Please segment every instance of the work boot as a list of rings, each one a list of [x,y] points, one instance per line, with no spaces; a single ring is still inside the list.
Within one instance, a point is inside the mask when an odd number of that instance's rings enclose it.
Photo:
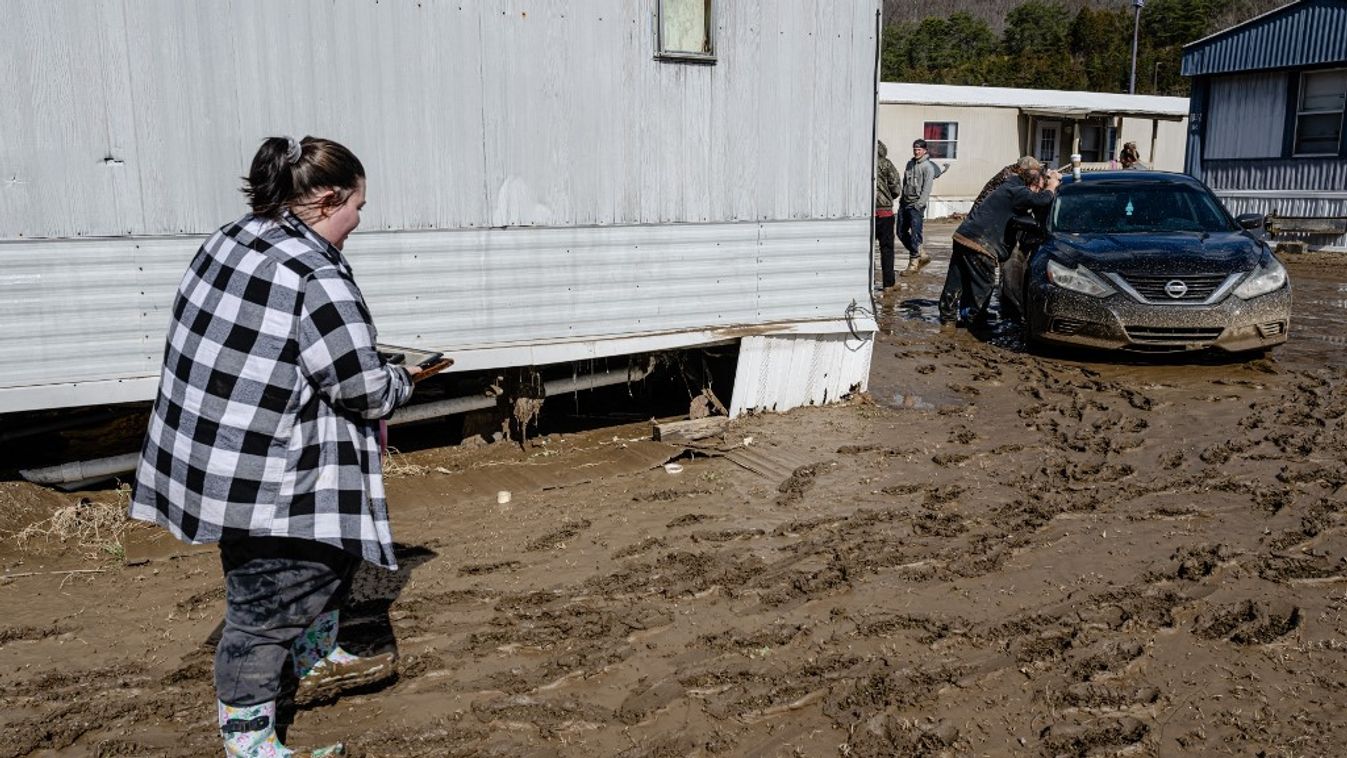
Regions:
[[[291,650],[295,676],[299,680],[293,702],[298,706],[332,699],[344,692],[369,686],[392,678],[396,673],[396,654],[391,652],[372,656],[360,657],[348,653],[337,644],[337,632],[339,624],[339,611],[333,610],[320,615],[292,644]]]
[[[224,740],[226,758],[335,758],[348,755],[343,743],[310,750],[292,750],[281,743],[275,731],[276,702],[271,701],[251,706],[230,706],[217,701],[220,732]]]
[[[913,276],[919,273],[919,271],[931,262],[931,257],[922,250],[919,249],[919,254],[910,258],[908,265],[902,273],[902,276],[907,277]]]

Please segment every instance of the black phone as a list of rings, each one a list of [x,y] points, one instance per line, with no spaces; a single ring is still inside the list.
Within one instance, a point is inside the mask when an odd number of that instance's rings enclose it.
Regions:
[[[443,353],[438,352],[428,356],[416,364],[418,368],[423,369],[438,363],[443,360]]]

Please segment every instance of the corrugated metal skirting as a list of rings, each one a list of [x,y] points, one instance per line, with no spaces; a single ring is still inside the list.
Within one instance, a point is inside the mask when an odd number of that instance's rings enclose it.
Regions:
[[[525,346],[754,325],[843,319],[850,303],[869,301],[869,218],[838,221],[377,233],[352,235],[345,249],[385,342],[448,351],[519,346],[527,364]],[[3,400],[6,389],[78,382],[85,403],[111,402],[95,382],[158,376],[175,288],[201,239],[183,237],[0,242],[0,395],[0,412],[26,409]],[[118,397],[116,402],[150,399],[153,387],[139,395]],[[590,357],[577,352],[566,360]]]
[[[731,418],[754,410],[783,411],[806,405],[820,405],[836,401],[855,391],[862,391],[867,387],[871,356],[871,343],[848,334],[823,335],[751,336],[741,340],[730,411]]]
[[[1203,166],[1203,181],[1218,193],[1222,190],[1262,190],[1321,191],[1340,192],[1347,189],[1347,158],[1294,158],[1269,160],[1206,160]]]

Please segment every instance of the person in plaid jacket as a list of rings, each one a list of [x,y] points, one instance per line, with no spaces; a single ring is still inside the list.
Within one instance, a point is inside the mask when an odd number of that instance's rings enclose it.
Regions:
[[[194,544],[218,542],[225,576],[227,610],[215,661],[218,714],[227,756],[345,755],[341,744],[306,753],[291,751],[279,742],[273,726],[283,667],[290,658],[299,681],[296,701],[386,679],[394,673],[392,654],[356,658],[335,645],[339,610],[360,560],[396,570],[383,486],[379,423],[412,396],[414,370],[386,364],[376,349],[376,329],[341,248],[358,223],[365,196],[365,171],[357,158],[343,146],[327,139],[274,137],[265,140],[254,157],[244,189],[252,211],[214,233],[198,250],[179,286],[173,306],[160,383],[136,474],[130,516],[163,526],[178,538]]]

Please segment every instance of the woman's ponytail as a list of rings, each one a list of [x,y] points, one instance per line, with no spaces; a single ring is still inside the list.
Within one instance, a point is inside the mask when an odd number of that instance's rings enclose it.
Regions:
[[[307,136],[300,140],[289,137],[271,137],[264,140],[254,157],[242,190],[254,215],[276,219],[288,208],[304,205],[318,192],[328,189],[336,190],[338,204],[343,201],[365,176],[363,165],[347,148],[331,140]]]

